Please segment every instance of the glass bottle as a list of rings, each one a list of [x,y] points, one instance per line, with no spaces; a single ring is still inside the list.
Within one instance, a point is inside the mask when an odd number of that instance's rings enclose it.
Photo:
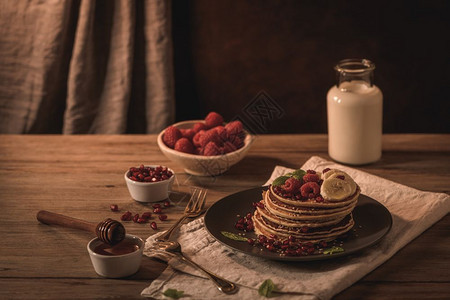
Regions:
[[[340,61],[335,67],[337,78],[337,84],[328,91],[327,98],[328,144],[328,149],[330,157],[339,162],[352,165],[360,165],[375,162],[381,158],[382,143],[382,108],[383,96],[381,90],[373,84],[373,73],[375,66],[372,62],[366,59],[346,59]]]

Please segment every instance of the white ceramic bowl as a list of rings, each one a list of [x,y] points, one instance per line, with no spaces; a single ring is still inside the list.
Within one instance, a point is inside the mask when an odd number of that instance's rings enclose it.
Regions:
[[[175,176],[175,174],[172,169],[168,168],[173,174],[169,179],[155,182],[141,182],[132,180],[126,176],[130,171],[128,169],[124,175],[125,180],[130,194],[133,199],[140,202],[156,202],[161,201],[168,198],[170,189],[171,189]],[[146,167],[156,167],[160,165],[146,165]]]
[[[165,145],[162,139],[165,129],[157,136],[157,142],[159,147],[163,154],[175,163],[183,167],[186,172],[193,175],[202,176],[213,176],[221,174],[227,171],[230,167],[234,165],[244,158],[250,148],[254,137],[247,132],[245,132],[244,146],[237,150],[226,154],[214,156],[206,156],[190,154],[177,151]],[[196,122],[204,122],[201,120],[192,120],[188,121],[183,121],[172,125],[180,129],[185,129],[192,128]]]
[[[95,270],[98,275],[109,278],[118,278],[130,276],[138,271],[141,263],[145,242],[141,238],[127,233],[125,239],[129,239],[139,246],[139,249],[131,253],[120,255],[104,255],[94,252],[94,249],[102,243],[104,243],[97,238],[92,239],[88,244],[87,248],[91,261]]]

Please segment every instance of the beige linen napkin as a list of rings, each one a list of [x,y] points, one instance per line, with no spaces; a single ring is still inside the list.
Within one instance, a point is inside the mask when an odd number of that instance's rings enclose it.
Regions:
[[[265,299],[258,295],[258,288],[265,279],[272,279],[280,293],[276,295],[276,299],[328,299],[351,285],[391,257],[404,246],[444,216],[450,211],[450,196],[442,193],[423,192],[364,172],[316,157],[312,157],[300,168],[320,170],[327,168],[339,168],[350,174],[361,187],[362,193],[378,201],[388,208],[393,218],[393,225],[391,230],[380,243],[363,251],[344,257],[330,260],[307,262],[287,262],[271,261],[237,252],[219,243],[206,231],[202,218],[182,226],[177,238],[183,248],[183,252],[199,264],[219,275],[238,284],[240,289],[237,294],[231,296],[223,294],[202,274],[175,258],[151,249],[155,235],[148,238],[146,244],[145,255],[168,261],[169,267],[143,291],[141,295],[164,300],[163,292],[169,288],[184,291],[185,299]],[[291,170],[277,165],[268,182]]]

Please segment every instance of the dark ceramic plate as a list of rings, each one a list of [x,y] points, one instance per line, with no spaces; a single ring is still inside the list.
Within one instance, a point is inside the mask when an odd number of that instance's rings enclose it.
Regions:
[[[360,195],[358,203],[353,212],[355,224],[354,228],[343,238],[345,251],[343,252],[324,255],[324,254],[294,257],[292,256],[281,256],[275,252],[271,252],[258,246],[251,246],[247,242],[232,240],[222,235],[220,231],[226,231],[234,233],[243,233],[234,228],[235,223],[238,219],[237,215],[243,216],[247,213],[253,211],[252,203],[260,200],[263,189],[267,189],[267,187],[259,187],[242,191],[225,197],[212,205],[205,214],[205,224],[206,228],[213,237],[225,245],[234,249],[248,254],[273,260],[296,261],[307,261],[328,259],[345,256],[356,252],[371,246],[381,240],[389,231],[392,225],[392,218],[390,212],[381,204],[375,200],[365,195]],[[244,234],[247,237],[255,238],[256,234],[252,232]]]

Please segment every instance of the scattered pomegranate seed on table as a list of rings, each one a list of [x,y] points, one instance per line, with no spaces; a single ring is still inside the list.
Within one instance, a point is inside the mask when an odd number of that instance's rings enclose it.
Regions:
[[[137,222],[139,218],[139,214],[135,214],[133,218],[133,222]]]
[[[115,212],[119,210],[118,205],[116,204],[111,204],[110,207],[111,211]]]

